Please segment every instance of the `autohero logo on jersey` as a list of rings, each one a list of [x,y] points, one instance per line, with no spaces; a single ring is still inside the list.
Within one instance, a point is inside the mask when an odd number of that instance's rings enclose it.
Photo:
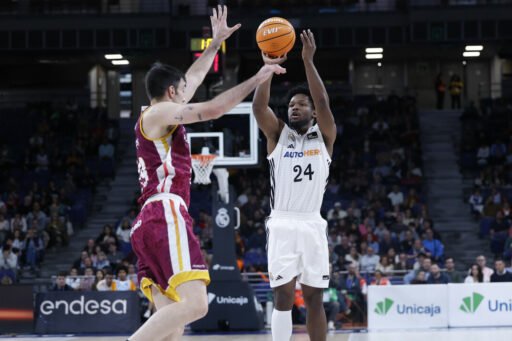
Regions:
[[[234,297],[232,296],[218,296],[213,293],[208,293],[208,300],[210,305],[213,301],[214,302],[220,305],[237,305],[241,306],[245,305],[249,303],[249,299],[247,297],[243,296]]]
[[[127,314],[127,307],[128,303],[126,299],[118,299],[113,301],[106,299],[100,301],[95,299],[86,299],[83,294],[79,298],[71,301],[63,300],[45,300],[40,303],[40,313],[47,316],[57,313],[68,315],[98,315],[96,314],[108,315],[112,314],[123,315]]]
[[[225,208],[219,208],[216,216],[215,219],[216,224],[221,228],[226,228],[230,223],[230,218],[228,212],[229,211]]]
[[[309,149],[311,150],[306,150],[302,152],[286,151],[283,156],[285,158],[297,158],[308,157],[312,157],[316,156],[321,155],[321,150],[319,149]]]

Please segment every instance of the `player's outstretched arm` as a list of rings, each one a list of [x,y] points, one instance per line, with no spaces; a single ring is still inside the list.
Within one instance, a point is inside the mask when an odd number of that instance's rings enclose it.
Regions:
[[[227,39],[237,30],[241,27],[241,24],[237,24],[232,27],[227,27],[227,7],[225,6],[218,5],[217,9],[213,8],[213,13],[210,17],[212,29],[212,38],[211,42],[201,55],[190,67],[187,71],[185,76],[186,80],[186,84],[184,97],[185,103],[188,103],[194,95],[197,89],[202,83],[214,60],[216,54],[223,42]]]
[[[273,150],[279,138],[279,136],[285,124],[279,119],[268,105],[269,104],[272,75],[268,80],[257,86],[252,103],[253,112],[259,127],[267,138],[267,152],[270,154]],[[280,58],[272,59],[262,53],[262,57],[265,65],[277,65],[283,63],[286,59],[286,55]]]
[[[265,65],[254,76],[242,83],[220,94],[211,100],[206,102],[187,104],[180,104],[169,101],[160,102],[152,106],[150,110],[144,115],[144,119],[148,126],[159,125],[163,125],[168,126],[182,124],[189,124],[201,121],[206,121],[219,118],[238,104],[245,98],[260,84],[264,82],[274,74],[283,74],[287,70],[278,65]]]
[[[329,105],[329,97],[322,80],[314,64],[313,59],[316,49],[316,45],[313,33],[309,30],[304,30],[300,35],[303,46],[302,52],[302,56],[305,68],[308,83],[310,91],[315,107],[317,123],[324,137],[328,151],[332,156],[332,151],[336,136],[336,126],[334,118]]]

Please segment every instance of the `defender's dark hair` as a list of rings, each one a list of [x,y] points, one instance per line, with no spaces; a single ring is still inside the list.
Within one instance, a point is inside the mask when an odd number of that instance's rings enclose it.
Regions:
[[[289,103],[292,98],[293,97],[298,94],[302,94],[308,97],[312,107],[314,108],[314,103],[309,89],[307,85],[301,84],[303,85],[298,85],[290,89],[287,95],[287,103]]]
[[[146,74],[145,78],[145,82],[146,92],[150,100],[154,98],[158,98],[163,97],[165,93],[170,86],[177,88],[181,79],[185,80],[185,74],[180,70],[172,66],[160,63],[161,62],[155,62],[150,69]]]

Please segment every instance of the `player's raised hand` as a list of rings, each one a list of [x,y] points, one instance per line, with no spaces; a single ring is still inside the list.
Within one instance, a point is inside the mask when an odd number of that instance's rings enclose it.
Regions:
[[[273,58],[262,52],[262,58],[265,64],[268,65],[275,65],[275,64],[279,65],[286,61],[287,59],[287,54],[284,55],[280,57],[274,58]]]
[[[276,64],[272,64],[272,65],[267,64],[262,67],[261,68],[256,75],[260,84],[266,82],[264,81],[268,80],[271,75],[276,74],[282,74],[286,73],[286,69]]]
[[[303,46],[302,51],[302,57],[304,62],[312,62],[316,49],[316,45],[313,33],[309,29],[307,30],[303,30],[301,34],[300,35]]]
[[[213,8],[213,13],[210,17],[212,29],[212,40],[220,45],[223,41],[229,38],[232,34],[234,32],[240,28],[241,24],[239,23],[231,27],[228,27],[227,22],[227,7],[224,5],[218,5],[217,9]]]

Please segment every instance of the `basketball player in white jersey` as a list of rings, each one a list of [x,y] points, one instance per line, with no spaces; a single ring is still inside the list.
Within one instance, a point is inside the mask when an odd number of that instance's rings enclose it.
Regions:
[[[267,138],[267,150],[270,167],[271,187],[270,199],[271,213],[267,221],[268,263],[270,284],[273,289],[275,308],[273,312],[271,325],[273,341],[289,341],[292,334],[292,317],[291,312],[294,301],[294,291],[297,280],[301,285],[307,310],[307,330],[312,341],[322,341],[326,339],[327,329],[326,317],[323,305],[323,289],[328,287],[330,275],[327,236],[327,223],[319,214],[327,181],[336,133],[335,121],[329,106],[329,98],[323,82],[314,65],[313,58],[316,48],[314,37],[311,30],[301,32],[302,54],[309,88],[294,88],[289,93],[288,124],[279,119],[268,106],[270,94],[271,78],[257,87],[253,102],[253,111],[259,126]],[[269,64],[282,63],[286,58],[271,59],[263,55],[264,63]]]

